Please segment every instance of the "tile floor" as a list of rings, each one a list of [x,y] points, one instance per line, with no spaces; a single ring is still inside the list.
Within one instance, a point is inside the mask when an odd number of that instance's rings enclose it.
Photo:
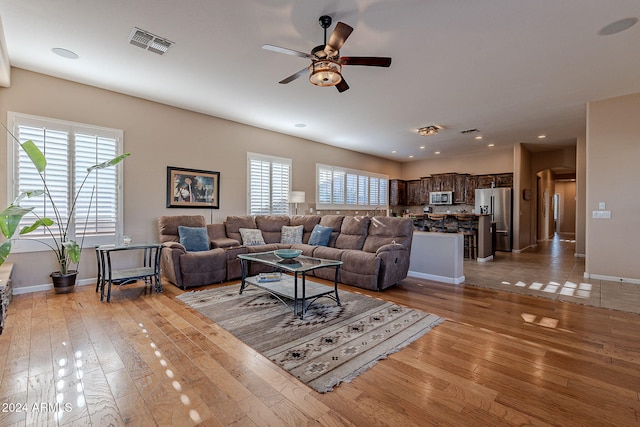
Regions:
[[[497,252],[493,261],[482,263],[465,259],[464,266],[465,284],[473,285],[546,298],[635,313],[640,313],[640,285],[584,278],[585,259],[575,257],[575,242],[566,236],[556,235],[552,240],[541,242],[534,248],[528,249],[520,253]]]

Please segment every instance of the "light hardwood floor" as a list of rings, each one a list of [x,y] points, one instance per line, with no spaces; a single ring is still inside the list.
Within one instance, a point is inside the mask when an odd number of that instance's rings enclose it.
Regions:
[[[168,426],[195,425],[236,425],[419,426],[438,425],[461,426],[534,425],[632,426],[640,424],[640,316],[631,313],[489,288],[497,280],[510,283],[531,273],[525,281],[558,279],[577,261],[569,249],[553,254],[552,244],[521,254],[502,254],[492,265],[465,264],[468,282],[486,280],[482,287],[411,280],[381,293],[362,292],[442,316],[448,320],[400,352],[390,356],[352,381],[326,394],[316,393],[174,297],[183,291],[165,282],[163,294],[154,294],[140,283],[115,289],[111,303],[100,303],[94,287],[85,285],[72,294],[58,295],[48,292],[19,295],[12,301],[4,333],[0,337],[0,425],[83,426],[131,425]]]

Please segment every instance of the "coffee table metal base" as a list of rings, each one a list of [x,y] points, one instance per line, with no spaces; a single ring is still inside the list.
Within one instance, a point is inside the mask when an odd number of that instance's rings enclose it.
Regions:
[[[302,278],[302,280],[298,280],[297,289],[296,293],[296,279],[292,276],[283,274],[281,280],[265,282],[260,282],[258,276],[247,277],[241,287],[240,294],[246,287],[248,283],[270,293],[286,305],[288,306],[286,299],[294,301],[293,313],[303,319],[305,314],[308,309],[318,298],[325,297],[329,298],[336,302],[338,306],[341,306],[336,286],[334,288]]]

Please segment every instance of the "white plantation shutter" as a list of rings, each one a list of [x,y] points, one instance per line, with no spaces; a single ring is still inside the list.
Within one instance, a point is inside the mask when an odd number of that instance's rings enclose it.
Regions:
[[[320,168],[318,172],[318,203],[323,204],[332,204],[332,170],[327,168]]]
[[[384,175],[332,166],[316,164],[317,194],[317,209],[373,209],[388,206],[388,177]]]
[[[118,214],[117,191],[117,182],[116,167],[95,170],[90,174],[78,198],[76,206],[76,215],[80,220],[75,223],[76,234],[97,235],[115,235]],[[75,169],[76,188],[80,188],[88,167],[110,160],[118,155],[117,150],[116,140],[95,135],[76,134]]]
[[[288,215],[290,207],[289,202],[289,194],[291,187],[291,159],[269,156],[253,153],[248,153],[247,158],[248,162],[248,214],[253,215],[269,214],[278,215],[276,214]]]
[[[346,188],[347,196],[347,205],[351,206],[356,207],[358,203],[358,175],[351,173],[347,174]]]
[[[44,174],[48,190],[54,199],[61,221],[70,223],[69,232],[70,238],[80,241],[84,235],[84,244],[114,243],[122,231],[122,199],[118,193],[121,177],[119,166],[92,171],[81,193],[77,192],[90,166],[109,160],[122,153],[122,131],[13,113],[8,116],[13,126],[13,133],[22,143],[31,139],[45,155],[47,165]],[[13,182],[13,194],[9,194],[10,203],[21,192],[43,189],[43,184],[33,164],[24,151],[9,137],[8,148],[10,158],[14,159],[9,168],[9,182]],[[56,221],[56,214],[45,196],[34,199],[23,199],[21,204],[26,207],[34,207],[34,212],[40,217],[48,217]],[[41,240],[49,237],[42,228],[20,238],[21,242],[36,238]],[[31,225],[37,216],[29,214],[23,218],[20,226]],[[36,248],[17,241],[16,250],[29,250]],[[75,218],[69,218],[69,211],[77,194]],[[57,231],[55,224],[52,230]]]

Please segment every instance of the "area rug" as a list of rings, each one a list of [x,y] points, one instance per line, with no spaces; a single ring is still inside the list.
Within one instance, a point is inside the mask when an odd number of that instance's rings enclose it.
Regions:
[[[341,307],[327,297],[317,300],[309,309],[302,320],[292,314],[291,305],[287,306],[267,292],[251,286],[239,296],[239,284],[206,290],[184,293],[177,298],[215,322],[245,343],[317,391],[322,393],[330,391],[341,382],[348,382],[383,359],[421,337],[445,320],[437,316],[352,292],[340,291]]]

